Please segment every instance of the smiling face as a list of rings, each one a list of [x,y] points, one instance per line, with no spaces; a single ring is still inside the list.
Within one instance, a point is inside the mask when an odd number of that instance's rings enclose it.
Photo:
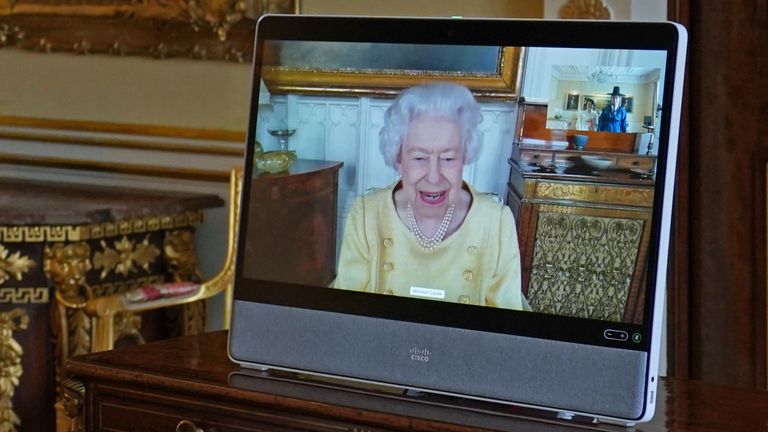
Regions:
[[[618,108],[620,105],[622,99],[620,95],[612,95],[611,98],[611,104],[616,108]]]
[[[402,194],[413,206],[416,215],[423,217],[442,218],[451,203],[456,203],[462,190],[462,174],[465,157],[465,151],[460,128],[456,122],[445,117],[421,116],[411,121],[402,145],[398,161],[398,168],[402,177]]]

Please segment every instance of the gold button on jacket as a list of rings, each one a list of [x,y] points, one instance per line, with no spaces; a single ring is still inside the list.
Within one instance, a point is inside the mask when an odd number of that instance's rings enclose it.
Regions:
[[[411,296],[411,287],[429,288],[444,291],[444,301],[482,305],[521,310],[523,303],[521,289],[520,255],[514,219],[509,208],[467,186],[473,198],[471,207],[461,227],[432,251],[426,252],[418,246],[409,230],[398,217],[392,198],[396,183],[385,189],[381,189],[358,198],[348,216],[343,238],[337,279],[334,286],[338,288],[383,294],[389,292],[399,296]]]

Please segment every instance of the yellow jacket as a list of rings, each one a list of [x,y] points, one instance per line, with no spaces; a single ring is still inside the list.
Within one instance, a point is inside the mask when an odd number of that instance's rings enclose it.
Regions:
[[[477,193],[471,186],[472,204],[466,217],[460,228],[429,253],[419,247],[410,231],[398,217],[392,198],[395,184],[358,198],[348,216],[343,238],[337,279],[334,286],[338,288],[368,292],[522,310],[520,256],[514,218],[509,208],[501,205],[488,195]]]

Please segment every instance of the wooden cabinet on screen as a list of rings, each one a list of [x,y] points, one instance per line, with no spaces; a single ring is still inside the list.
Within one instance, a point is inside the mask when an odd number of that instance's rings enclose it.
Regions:
[[[507,200],[518,224],[523,274],[523,291],[534,311],[570,316],[625,322],[640,323],[643,319],[644,291],[642,287],[646,272],[655,184],[655,156],[634,153],[635,134],[553,129],[546,129],[546,105],[524,103],[520,105],[516,138],[510,160],[510,175]],[[585,150],[574,150],[573,139],[574,134],[588,135]]]
[[[337,223],[338,173],[343,163],[337,162],[298,159],[287,172],[277,174],[255,173],[250,186],[250,201],[248,209],[243,209],[243,213],[248,215],[245,245],[245,264],[244,275],[250,278],[308,285],[327,286],[335,279]]]

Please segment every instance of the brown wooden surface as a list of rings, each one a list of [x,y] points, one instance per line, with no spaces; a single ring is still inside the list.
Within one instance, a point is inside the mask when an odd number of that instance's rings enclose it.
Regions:
[[[765,164],[768,160],[768,57],[768,4],[765,0],[696,2],[688,0],[669,0],[670,18],[686,25],[690,34],[687,75],[688,88],[681,143],[673,257],[673,284],[670,288],[670,374],[743,387],[765,389],[768,384],[766,380],[766,295]]]
[[[684,86],[680,128],[678,158],[676,177],[676,192],[674,200],[673,215],[671,230],[669,268],[667,295],[667,343],[668,375],[686,379],[690,378],[689,351],[689,307],[688,303],[690,287],[688,246],[690,239],[689,221],[690,213],[689,203],[690,183],[689,161],[690,157],[690,72],[686,64],[686,77]],[[668,0],[668,19],[682,24],[688,28],[690,14],[688,1]],[[690,52],[688,58],[690,64]]]
[[[16,308],[21,308],[29,316],[29,324],[27,328],[13,333],[13,339],[17,341],[24,351],[21,357],[22,374],[12,400],[13,410],[20,418],[22,425],[21,431],[51,431],[54,423],[54,408],[56,359],[51,341],[50,322],[50,309],[48,303],[34,304],[0,304],[0,313],[6,313]],[[10,352],[7,348],[3,346],[4,354]]]
[[[550,129],[546,127],[547,117],[547,105],[525,103],[520,106],[524,111],[522,137],[551,141],[556,140],[569,142],[569,148],[573,148],[572,138],[576,134],[589,136],[587,144],[585,148],[590,151],[601,151],[627,153],[634,153],[636,133],[622,133],[587,131],[582,131],[574,129]]]
[[[298,159],[287,172],[276,174],[257,174],[251,183],[249,208],[245,212],[248,216],[245,246],[245,276],[251,278],[309,285],[326,286],[332,282],[336,273],[336,256],[338,177],[342,162]]]
[[[10,178],[0,178],[0,224],[11,225],[78,225],[100,223],[151,215],[155,216],[168,215],[220,206],[225,203],[221,198],[212,194],[161,191],[153,190],[56,182],[34,181]]]
[[[187,419],[204,428],[215,426],[219,432],[233,430],[350,430],[355,426],[357,430],[468,431],[478,429],[528,431],[561,431],[576,430],[613,431],[626,429],[604,424],[595,425],[579,419],[575,422],[557,420],[552,415],[519,408],[426,395],[408,397],[396,392],[357,387],[284,378],[267,378],[262,374],[245,370],[230,362],[226,353],[226,332],[215,332],[93,354],[69,360],[68,369],[70,373],[86,383],[87,430],[172,430],[181,419]],[[634,430],[650,432],[673,431],[761,431],[768,425],[768,393],[675,379],[661,379],[656,415],[650,423],[638,425]]]

